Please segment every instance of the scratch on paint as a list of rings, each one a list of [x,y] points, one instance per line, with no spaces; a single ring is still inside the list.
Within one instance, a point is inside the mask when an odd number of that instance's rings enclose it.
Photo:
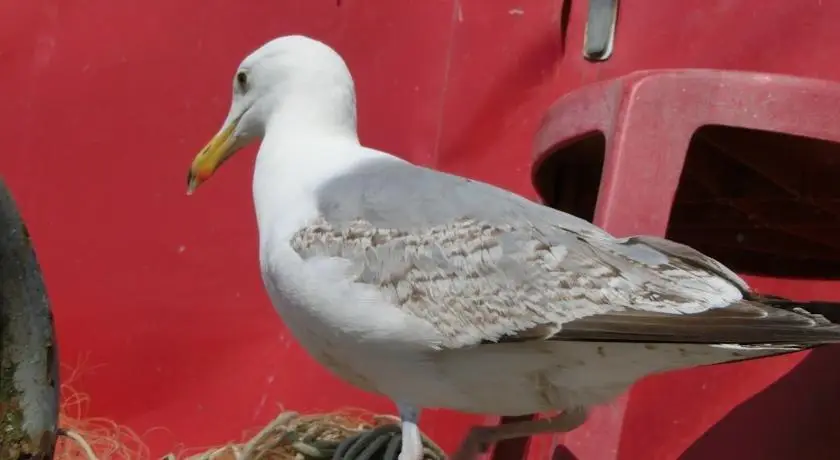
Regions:
[[[267,402],[268,394],[263,394],[258,404],[257,405],[252,418],[253,420],[257,420],[262,410],[265,406],[266,402]]]
[[[438,118],[438,123],[434,147],[433,156],[431,159],[432,164],[436,165],[438,161],[441,140],[443,132],[446,103],[446,97],[449,84],[450,73],[454,46],[455,30],[458,23],[463,21],[463,15],[460,0],[454,0],[453,7],[453,14],[451,23],[446,55],[440,100],[440,108]]]
[[[257,420],[261,412],[265,406],[269,395],[268,393],[264,393],[256,407],[253,416],[253,420]],[[275,375],[270,375],[266,378],[266,382],[269,388],[275,379]]]

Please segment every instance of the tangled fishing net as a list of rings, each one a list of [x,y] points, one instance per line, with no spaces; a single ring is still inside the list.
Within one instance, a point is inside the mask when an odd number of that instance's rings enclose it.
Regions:
[[[57,460],[83,459],[112,460],[141,460],[150,458],[149,450],[138,435],[130,429],[105,418],[97,418],[85,417],[91,399],[87,394],[77,391],[72,384],[78,374],[73,369],[61,385],[60,394],[61,402],[58,425],[60,429],[54,457]]]
[[[392,416],[375,415],[359,410],[344,410],[335,413],[302,415],[291,411],[283,412],[254,436],[244,442],[228,444],[201,451],[191,449],[169,454],[159,460],[316,460],[339,459],[366,460],[396,460],[399,451],[401,436],[397,418]],[[61,387],[62,401],[59,424],[61,428],[55,456],[55,460],[142,460],[151,459],[149,450],[138,435],[130,429],[103,418],[84,418],[90,397],[72,388],[73,375]],[[438,446],[423,435],[425,460],[443,460],[445,455]]]

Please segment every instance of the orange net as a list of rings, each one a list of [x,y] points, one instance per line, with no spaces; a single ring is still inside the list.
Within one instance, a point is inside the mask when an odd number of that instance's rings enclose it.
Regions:
[[[336,412],[323,414],[300,415],[295,412],[283,412],[255,435],[245,442],[233,443],[196,453],[182,452],[177,456],[171,453],[163,460],[174,460],[178,459],[191,460],[289,460],[305,458],[329,458],[326,452],[319,452],[316,444],[330,443],[335,444],[346,438],[376,426],[395,423],[395,418],[391,416],[378,416],[359,410],[344,410]]]
[[[98,460],[139,460],[151,458],[149,451],[138,435],[130,429],[105,418],[94,418],[86,417],[90,399],[87,394],[77,391],[72,385],[77,376],[77,371],[73,370],[61,385],[60,394],[61,400],[59,420],[59,427],[69,435],[58,437],[55,456],[55,460],[87,459],[94,458]]]
[[[306,454],[308,449],[317,444],[335,444],[348,437],[377,426],[394,423],[398,420],[394,416],[377,415],[358,409],[346,409],[337,412],[322,414],[300,415],[294,412],[283,412],[249,439],[208,449],[189,449],[167,455],[159,460],[290,460],[302,458],[302,453],[311,458],[323,457],[317,452]],[[86,417],[90,399],[88,395],[75,389],[72,384],[78,374],[74,369],[61,386],[61,402],[59,426],[64,435],[58,438],[55,460],[151,460],[151,453],[138,434],[127,427],[120,425],[109,419]]]

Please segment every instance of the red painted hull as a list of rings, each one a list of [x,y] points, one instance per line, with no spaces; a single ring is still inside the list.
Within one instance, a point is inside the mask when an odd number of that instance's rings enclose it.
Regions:
[[[532,139],[546,110],[557,97],[591,82],[617,77],[637,69],[685,67],[754,70],[840,80],[840,66],[830,45],[840,42],[840,5],[820,0],[745,2],[730,0],[639,0],[621,5],[614,56],[606,63],[592,64],[580,58],[586,2],[571,4],[567,30],[561,34],[561,0],[435,0],[391,2],[287,0],[75,1],[46,0],[0,4],[0,118],[4,140],[0,168],[19,203],[35,243],[55,310],[63,363],[82,371],[74,385],[91,395],[90,415],[109,417],[142,433],[155,455],[186,447],[213,445],[235,439],[270,420],[281,406],[300,411],[327,411],[348,405],[384,412],[394,410],[387,401],[351,389],[314,364],[287,334],[262,289],[258,271],[256,233],[250,191],[253,149],[245,150],[195,196],[186,198],[184,177],[193,155],[218,128],[228,108],[230,80],[238,60],[259,44],[280,34],[303,33],[331,42],[346,58],[357,81],[361,139],[368,145],[401,154],[412,161],[484,180],[536,199],[530,180]],[[670,460],[689,450],[688,458],[789,458],[790,451],[828,433],[818,427],[837,427],[825,404],[836,404],[829,389],[817,377],[802,404],[809,406],[807,430],[785,414],[791,391],[758,393],[786,373],[802,356],[789,357],[659,377],[634,389],[622,424],[605,427],[576,442],[597,453],[581,459]],[[451,450],[474,417],[433,410],[424,416],[423,429]],[[764,281],[757,285],[775,293],[837,298],[837,284]],[[750,441],[774,446],[752,457],[732,434],[742,429]],[[733,409],[745,399],[771,398],[762,410]],[[740,429],[719,430],[715,422],[734,417]],[[830,458],[822,449],[808,458]]]

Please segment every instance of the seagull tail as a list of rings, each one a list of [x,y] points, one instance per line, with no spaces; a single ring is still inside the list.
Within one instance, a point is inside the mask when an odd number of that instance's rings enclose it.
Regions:
[[[750,300],[759,302],[766,305],[787,310],[795,310],[800,309],[812,315],[819,315],[835,325],[840,325],[840,302],[828,301],[796,301],[777,296],[767,295],[757,295]]]

